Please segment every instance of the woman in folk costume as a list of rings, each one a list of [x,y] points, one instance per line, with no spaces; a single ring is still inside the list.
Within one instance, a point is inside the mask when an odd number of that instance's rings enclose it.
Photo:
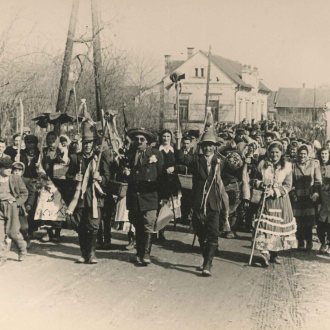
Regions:
[[[203,276],[211,276],[211,268],[213,259],[218,247],[218,238],[220,234],[219,230],[220,224],[220,213],[224,213],[228,219],[229,205],[228,196],[221,178],[221,164],[222,160],[215,154],[215,147],[217,144],[217,140],[212,128],[204,133],[200,143],[202,154],[195,154],[192,159],[182,155],[180,162],[190,167],[193,178],[192,194],[193,196],[193,213],[192,222],[194,230],[198,238],[200,246],[202,250],[203,260],[203,265],[197,269],[201,270]]]
[[[265,266],[269,266],[269,261],[275,263],[281,263],[277,255],[278,251],[290,249],[296,247],[296,222],[292,210],[289,195],[292,185],[292,168],[291,163],[287,162],[284,157],[282,144],[279,142],[272,142],[268,147],[267,158],[259,163],[258,168],[258,178],[254,183],[256,188],[261,188],[265,190],[265,196],[266,196],[263,213],[260,215],[259,224],[256,235],[256,249],[260,250],[263,257]]]
[[[329,254],[330,236],[330,159],[329,155],[330,155],[329,149],[323,147],[319,152],[320,169],[322,178],[322,183],[320,191],[321,202],[321,206],[318,219],[317,226],[317,232],[321,245],[319,253],[324,254]]]
[[[297,221],[297,231],[298,249],[303,250],[311,251],[313,247],[312,238],[312,230],[315,223],[315,214],[316,216],[315,204],[319,199],[322,180],[319,163],[319,161],[314,159],[309,158],[310,151],[307,145],[301,145],[298,150],[297,160],[293,164],[293,188],[292,195],[294,214]]]

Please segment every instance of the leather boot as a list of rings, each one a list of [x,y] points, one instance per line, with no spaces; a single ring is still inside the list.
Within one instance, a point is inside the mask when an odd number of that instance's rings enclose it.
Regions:
[[[130,231],[128,233],[128,245],[126,247],[127,250],[131,250],[134,249],[135,245],[135,236],[134,232]]]
[[[203,271],[206,261],[206,247],[205,243],[203,239],[198,239],[199,241],[200,246],[202,251],[203,261],[203,262],[200,266],[196,267],[196,270],[199,271]]]
[[[88,259],[86,245],[86,233],[81,231],[82,232],[78,232],[78,236],[81,253],[81,257],[77,259],[76,263],[83,263],[87,262]]]
[[[204,259],[204,262],[202,275],[206,277],[207,277],[211,276],[211,272],[212,262],[215,254],[218,248],[218,244],[216,243],[207,243],[206,245],[206,249],[205,253],[206,259]]]
[[[146,234],[145,232],[144,249],[144,253],[143,262],[147,264],[149,264],[151,263],[150,256],[152,244],[152,233],[147,232]]]
[[[90,264],[97,264],[98,262],[97,258],[96,257],[96,251],[97,237],[97,233],[91,233],[88,235],[89,245],[89,254],[90,256],[88,262]]]
[[[60,238],[61,228],[55,228],[54,232],[55,231],[54,235],[52,239],[53,242],[60,242]]]

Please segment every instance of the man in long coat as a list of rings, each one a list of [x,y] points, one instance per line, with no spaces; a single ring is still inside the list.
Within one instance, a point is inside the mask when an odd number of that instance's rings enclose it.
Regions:
[[[194,230],[198,238],[202,250],[203,258],[203,266],[198,268],[202,272],[203,276],[211,276],[211,271],[212,261],[218,248],[218,238],[220,234],[219,230],[220,222],[220,212],[228,217],[229,204],[227,195],[221,177],[221,160],[215,153],[215,147],[217,144],[217,140],[212,129],[210,128],[204,134],[200,142],[201,147],[203,154],[194,155],[193,159],[185,158],[181,159],[181,163],[186,163],[190,167],[193,178],[193,216],[192,221]]]
[[[136,237],[137,263],[140,265],[146,265],[151,262],[150,257],[152,242],[152,235],[154,232],[157,215],[157,211],[159,207],[158,186],[158,180],[163,168],[163,158],[161,153],[156,149],[151,147],[150,144],[154,139],[153,134],[146,130],[142,129],[131,129],[128,133],[129,137],[133,140],[133,144],[129,154],[130,174],[128,177],[127,208],[129,211],[129,219],[135,228]]]

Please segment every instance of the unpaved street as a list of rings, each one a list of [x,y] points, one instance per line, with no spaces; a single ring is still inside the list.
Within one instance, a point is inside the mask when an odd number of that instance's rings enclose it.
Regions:
[[[203,278],[194,268],[202,262],[197,247],[191,248],[192,236],[185,227],[178,227],[175,232],[171,227],[167,232],[168,241],[161,245],[153,245],[153,264],[147,267],[137,267],[131,262],[134,255],[133,251],[125,251],[126,235],[120,232],[114,232],[114,249],[110,251],[98,251],[99,265],[83,265],[73,263],[79,254],[76,235],[71,231],[63,231],[63,241],[59,244],[34,242],[25,261],[21,264],[13,260],[17,257],[14,252],[10,252],[10,260],[0,268],[0,307],[1,313],[0,330],[33,329],[80,329],[237,329],[329,329],[330,316],[328,303],[330,294],[329,275],[330,258],[318,256],[316,252],[308,255],[302,252],[292,252],[284,255],[282,265],[271,266],[267,269],[246,266],[250,249],[249,234],[242,234],[240,239],[220,241],[221,250],[215,259],[212,278]]]

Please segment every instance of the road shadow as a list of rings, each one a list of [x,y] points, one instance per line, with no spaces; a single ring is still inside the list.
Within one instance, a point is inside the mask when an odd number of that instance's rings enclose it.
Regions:
[[[330,263],[330,256],[318,254],[318,250],[314,250],[307,252],[308,251],[291,250],[287,250],[289,251],[285,251],[281,252],[281,256],[289,258],[292,258],[297,259],[303,261],[311,262]]]
[[[176,253],[200,253],[200,249],[197,241],[194,246],[190,244],[185,243],[181,241],[175,240],[167,240],[165,241],[154,241],[154,243],[152,243],[159,247],[158,248],[175,252]]]
[[[194,275],[199,275],[198,271],[196,270],[197,266],[198,265],[191,265],[172,263],[166,262],[154,257],[151,258],[153,264],[157,266],[161,267],[165,269],[172,269],[177,271]]]

